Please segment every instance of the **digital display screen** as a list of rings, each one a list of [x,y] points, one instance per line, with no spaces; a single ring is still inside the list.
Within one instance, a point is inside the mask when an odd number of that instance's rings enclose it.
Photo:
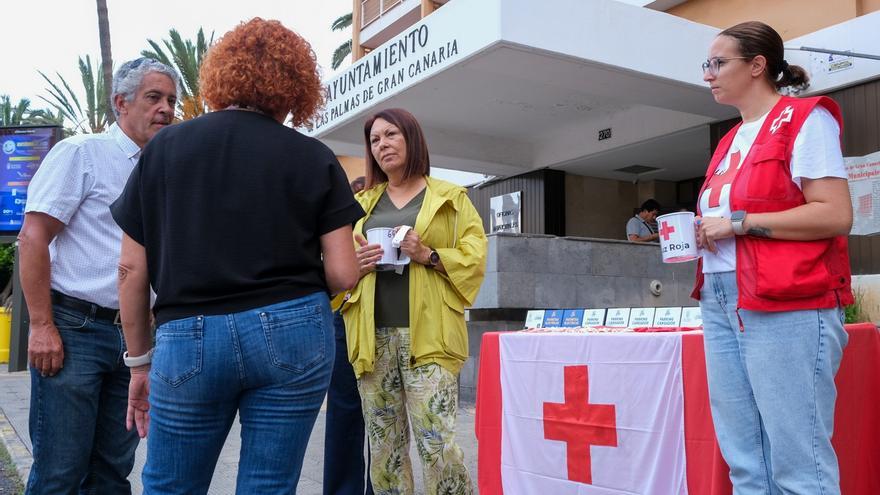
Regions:
[[[27,197],[27,189],[30,181],[53,145],[61,138],[61,127],[0,127],[0,234],[15,234],[21,229]]]

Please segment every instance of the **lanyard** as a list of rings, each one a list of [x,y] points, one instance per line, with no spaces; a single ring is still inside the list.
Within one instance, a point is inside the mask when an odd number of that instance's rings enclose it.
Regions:
[[[651,234],[655,233],[652,227],[643,219],[637,215],[636,214],[636,218],[638,218],[644,225],[649,231]]]

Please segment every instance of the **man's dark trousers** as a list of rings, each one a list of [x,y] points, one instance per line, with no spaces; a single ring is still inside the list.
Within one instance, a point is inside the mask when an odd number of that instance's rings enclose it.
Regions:
[[[365,433],[360,398],[353,369],[348,359],[344,323],[340,314],[336,312],[334,320],[336,341],[336,352],[333,372],[328,392],[326,418],[324,462],[323,495],[373,495],[373,489],[370,483],[368,466],[363,459]]]

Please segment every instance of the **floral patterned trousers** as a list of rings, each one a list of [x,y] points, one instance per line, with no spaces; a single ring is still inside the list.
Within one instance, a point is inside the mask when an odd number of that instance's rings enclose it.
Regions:
[[[454,432],[457,404],[457,383],[456,376],[436,363],[411,368],[409,328],[388,328],[376,330],[376,355],[373,373],[364,373],[358,381],[371,455],[370,475],[376,495],[394,494],[409,495],[414,493],[412,468],[409,456],[410,436],[409,427],[410,423],[423,469],[425,489],[428,495],[469,495],[473,493],[472,483],[464,463],[462,449],[455,443]]]

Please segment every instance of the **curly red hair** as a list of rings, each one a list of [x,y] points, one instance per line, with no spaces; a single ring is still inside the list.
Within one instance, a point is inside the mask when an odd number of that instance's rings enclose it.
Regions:
[[[201,66],[199,78],[200,92],[212,110],[222,109],[232,105],[255,108],[275,117],[286,110],[291,113],[294,126],[300,126],[309,122],[323,103],[323,89],[318,72],[315,55],[309,43],[277,21],[255,18],[241,24],[227,33],[212,46]]]

